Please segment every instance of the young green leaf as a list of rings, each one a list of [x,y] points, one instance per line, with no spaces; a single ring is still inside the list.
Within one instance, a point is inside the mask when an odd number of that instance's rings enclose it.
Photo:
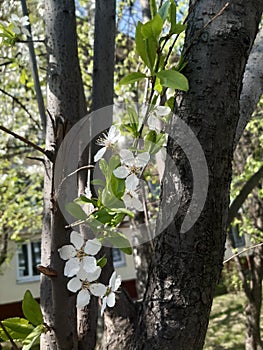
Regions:
[[[152,19],[157,13],[157,9],[156,2],[155,0],[150,0],[150,10]]]
[[[166,87],[170,88],[184,91],[188,91],[189,87],[187,78],[182,74],[177,71],[170,69],[172,70],[164,70],[157,73],[157,75],[160,79],[161,84]]]
[[[139,21],[136,27],[135,39],[136,47],[137,52],[142,59],[145,64],[150,68],[148,64],[149,64],[148,59],[147,61],[146,49],[145,40],[143,36],[141,31],[143,24]]]
[[[87,219],[87,215],[83,210],[77,203],[73,202],[68,202],[70,203],[66,203],[65,207],[68,212],[75,218],[81,220],[85,220]]]
[[[185,32],[186,27],[187,26],[183,24],[179,22],[180,23],[176,23],[171,27],[170,34],[179,34],[183,32],[184,30]]]
[[[129,74],[128,75],[121,79],[122,80],[118,83],[121,85],[125,85],[134,83],[143,79],[146,78],[146,75],[142,73],[138,72],[134,72]]]
[[[105,159],[101,158],[99,161],[99,167],[101,171],[105,177],[106,179],[108,175],[108,167],[107,163]]]
[[[132,249],[129,241],[124,234],[120,233],[121,232],[113,231],[115,232],[111,232],[107,235],[107,239],[113,246],[118,248],[126,254],[131,255],[132,253]]]
[[[24,297],[22,303],[22,308],[24,315],[27,319],[29,321],[35,326],[37,326],[41,324],[43,324],[43,318],[39,303],[34,299],[30,291],[28,290],[27,290],[24,295]]]
[[[143,25],[141,28],[141,32],[144,38],[146,39],[151,38],[158,39],[161,32],[162,31],[163,23],[162,17],[158,14],[156,14],[153,19],[144,24]]]
[[[99,179],[95,179],[91,181],[91,184],[95,186],[97,186],[95,185],[99,186],[105,187],[105,182],[103,180]]]
[[[32,324],[30,324],[28,320],[27,320],[23,318],[16,317],[12,318],[9,318],[2,321],[3,324],[14,341],[15,340],[20,340],[20,341],[24,339],[31,333],[34,328]],[[6,341],[8,341],[9,340],[6,335],[2,328],[0,326],[0,338]]]
[[[41,344],[40,343],[40,338],[41,334],[45,331],[45,329],[44,325],[40,324],[28,335],[26,339],[22,342],[23,344],[22,350],[29,350],[35,345]]]
[[[103,257],[97,260],[97,266],[100,266],[102,269],[107,263],[107,259],[104,255]]]
[[[158,13],[161,17],[163,21],[163,23],[166,19],[169,12],[170,3],[170,0],[166,1],[165,2],[158,11]],[[174,3],[174,1],[171,1],[172,2]]]

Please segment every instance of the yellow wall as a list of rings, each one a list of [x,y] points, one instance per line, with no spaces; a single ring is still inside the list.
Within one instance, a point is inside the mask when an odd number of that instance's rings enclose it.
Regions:
[[[39,298],[39,281],[31,282],[18,283],[17,280],[16,256],[14,252],[13,257],[8,265],[4,265],[1,269],[2,275],[0,275],[0,304],[13,303],[11,302],[21,301],[26,290],[29,289],[35,298]],[[11,247],[13,250],[15,252],[16,247],[14,243]]]

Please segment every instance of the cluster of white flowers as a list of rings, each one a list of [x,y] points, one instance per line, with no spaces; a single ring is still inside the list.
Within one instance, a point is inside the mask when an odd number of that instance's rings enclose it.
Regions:
[[[125,179],[125,192],[123,196],[123,201],[126,207],[130,209],[135,209],[138,211],[143,211],[143,207],[138,194],[139,179],[140,173],[143,169],[148,163],[150,159],[150,154],[146,152],[141,153],[136,156],[128,149],[121,149],[120,154],[121,166],[114,170],[113,172],[116,177],[121,179]],[[114,147],[120,138],[120,131],[113,125],[109,130],[108,135],[103,133],[103,137],[98,140],[96,144],[103,146],[96,154],[94,157],[94,161],[96,162],[102,158],[107,150]]]
[[[112,273],[108,287],[101,283],[96,282],[100,276],[101,272],[101,267],[97,265],[97,261],[94,256],[99,252],[102,246],[98,239],[94,238],[94,239],[85,241],[81,235],[77,231],[72,231],[70,237],[70,241],[72,244],[62,246],[58,251],[61,258],[62,259],[67,261],[64,270],[64,275],[68,277],[74,277],[68,281],[67,286],[68,290],[75,293],[78,292],[76,305],[79,309],[89,304],[91,295],[102,298],[102,306],[101,315],[104,311],[107,304],[111,308],[115,305],[115,293],[121,283],[121,276],[116,276],[116,272]]]
[[[10,20],[13,25],[13,32],[18,35],[23,34],[24,34],[27,36],[31,36],[27,28],[26,27],[26,26],[30,25],[28,16],[19,17],[15,14],[12,14]]]

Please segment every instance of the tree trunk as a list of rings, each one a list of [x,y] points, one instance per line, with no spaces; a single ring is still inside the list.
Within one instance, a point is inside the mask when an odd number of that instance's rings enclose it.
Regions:
[[[190,90],[185,94],[179,107],[179,115],[191,128],[199,140],[206,157],[209,174],[209,186],[205,206],[199,218],[187,232],[181,232],[181,226],[190,203],[193,187],[191,168],[181,148],[175,144],[176,140],[180,144],[186,137],[177,131],[175,142],[170,142],[168,151],[175,163],[180,177],[177,182],[181,183],[180,190],[176,189],[174,181],[175,174],[166,170],[164,184],[168,183],[171,188],[163,187],[163,201],[170,200],[172,191],[177,191],[181,202],[175,218],[166,230],[155,239],[154,251],[149,273],[148,287],[141,307],[135,343],[132,349],[174,349],[183,350],[202,349],[204,343],[214,291],[221,271],[225,242],[225,234],[229,195],[234,138],[239,115],[239,100],[244,69],[248,55],[255,37],[263,6],[263,1],[232,1],[222,15],[213,20],[210,25],[202,29],[205,24],[223,8],[225,1],[192,1],[192,11],[189,16],[186,38],[187,65],[185,71],[190,83]],[[161,211],[161,220],[165,222],[167,213]]]
[[[77,53],[77,45],[74,1],[48,0],[46,4],[46,26],[48,57],[47,100],[47,108],[49,116],[47,123],[46,147],[50,154],[51,161],[46,158],[46,173],[44,187],[44,217],[42,239],[42,265],[49,266],[57,271],[58,276],[51,278],[42,274],[41,283],[41,305],[45,321],[50,330],[42,336],[41,348],[50,350],[57,349],[70,350],[77,349],[78,337],[77,337],[75,295],[71,295],[66,286],[68,281],[63,272],[65,262],[58,256],[58,250],[62,245],[69,244],[69,231],[65,230],[66,223],[54,195],[54,162],[57,151],[66,133],[86,112],[85,101]]]

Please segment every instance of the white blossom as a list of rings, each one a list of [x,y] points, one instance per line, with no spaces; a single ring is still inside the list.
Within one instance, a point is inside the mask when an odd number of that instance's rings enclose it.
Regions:
[[[67,286],[68,290],[75,293],[78,292],[76,304],[77,308],[82,308],[89,304],[90,300],[91,294],[98,297],[103,297],[107,290],[106,286],[101,283],[90,283],[98,279],[101,273],[101,269],[97,269],[97,273],[92,273],[94,274],[87,273],[84,269],[80,269],[76,277],[74,277],[68,282]]]
[[[119,138],[120,138],[120,132],[114,125],[112,126],[111,126],[109,130],[108,135],[104,133],[102,138],[98,139],[97,144],[101,146],[104,146],[95,154],[94,158],[95,163],[96,162],[101,159],[107,150],[113,146],[113,144],[117,143]]]
[[[87,273],[95,273],[99,267],[97,266],[97,262],[94,256],[98,253],[101,248],[101,244],[96,238],[89,240],[85,243],[83,238],[77,231],[72,231],[70,238],[71,245],[67,245],[63,246],[58,250],[60,257],[64,260],[68,260],[65,265],[64,272],[64,276],[71,277],[77,274],[82,267]]]
[[[136,191],[137,187],[139,184],[139,180],[135,174],[131,174],[125,181],[126,186],[125,191],[123,198],[124,203],[127,209],[128,208],[135,209],[138,211],[143,211],[143,207],[141,202],[139,199],[138,193]]]
[[[115,294],[115,293],[120,286],[121,284],[121,277],[120,275],[116,276],[116,271],[114,271],[109,281],[109,284],[103,297],[102,300],[101,314],[102,316],[106,307],[107,306],[112,307],[114,306],[116,301]]]
[[[121,163],[124,165],[122,165],[113,171],[114,175],[118,178],[123,178],[121,179],[127,178],[127,179],[133,174],[138,175],[138,174],[142,168],[146,166],[150,159],[150,154],[147,152],[141,153],[139,154],[135,157],[131,151],[126,149],[124,149],[120,151]]]
[[[28,30],[25,27],[29,25],[29,20],[28,16],[19,17],[15,14],[12,14],[11,17],[11,22],[13,25],[13,29],[14,33],[18,35],[21,34],[25,34],[26,36],[30,36],[30,34]]]

